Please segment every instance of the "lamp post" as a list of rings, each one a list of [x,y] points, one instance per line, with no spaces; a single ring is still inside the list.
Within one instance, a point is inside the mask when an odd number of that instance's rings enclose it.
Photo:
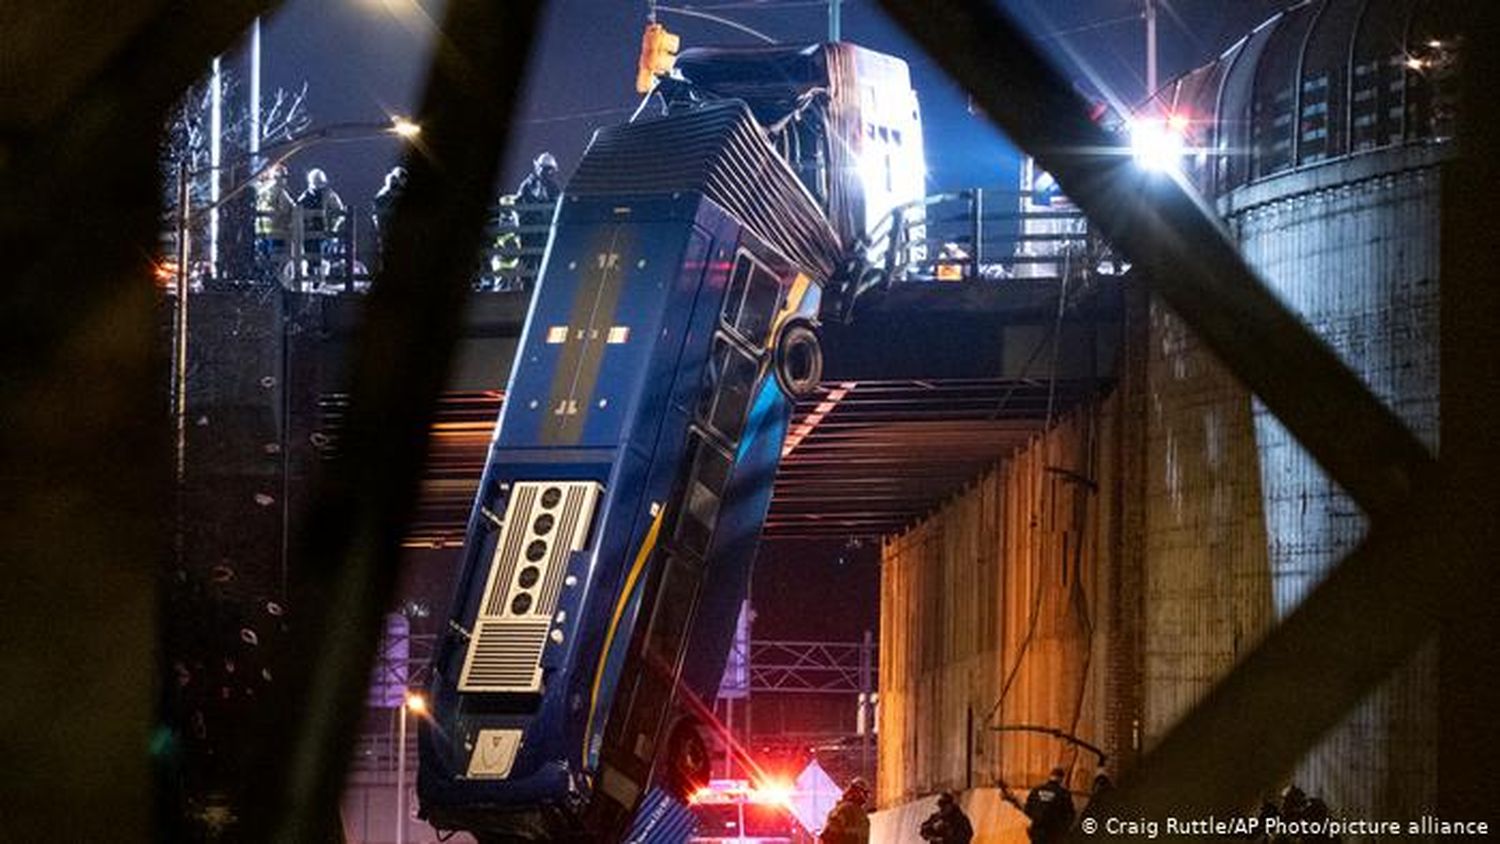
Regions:
[[[396,794],[395,844],[405,844],[405,835],[407,822],[406,793],[407,721],[408,712],[419,717],[426,713],[426,698],[417,692],[407,692],[400,709],[398,732]]]

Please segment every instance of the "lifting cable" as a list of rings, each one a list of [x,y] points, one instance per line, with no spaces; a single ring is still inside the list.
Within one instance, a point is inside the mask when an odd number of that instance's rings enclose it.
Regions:
[[[1029,613],[1027,631],[1015,660],[1002,685],[1000,695],[985,717],[984,725],[994,732],[1025,731],[1051,735],[1089,751],[1098,757],[1100,768],[1107,762],[1108,755],[1096,746],[1077,737],[1076,733],[1086,698],[1096,630],[1080,576],[1084,535],[1087,527],[1087,509],[1075,507],[1073,525],[1077,538],[1072,549],[1074,575],[1069,594],[1079,608],[1086,644],[1078,693],[1068,730],[1035,725],[1005,725],[989,726],[1008,696],[1033,641],[1039,618],[1043,592],[1040,572],[1034,572],[1033,598]],[[1051,335],[1052,346],[1045,431],[1050,431],[1054,419],[1058,361],[1063,317],[1067,309],[1068,284],[1071,274],[1071,255],[1065,253],[1057,309]],[[1093,489],[1097,462],[1097,429],[1095,417],[1093,411],[1088,416],[1085,448],[1087,467],[1083,477],[1067,471],[1063,473]],[[995,781],[1005,800],[1024,812],[1024,807],[1001,775]],[[1048,338],[1042,338],[1023,370],[1027,369]],[[1003,408],[1011,393],[1006,393],[995,413]]]

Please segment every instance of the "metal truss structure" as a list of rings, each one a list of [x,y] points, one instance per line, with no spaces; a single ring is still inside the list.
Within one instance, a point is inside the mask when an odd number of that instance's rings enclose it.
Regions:
[[[872,662],[873,644],[857,642],[777,641],[751,641],[749,666],[751,693],[772,692],[786,694],[834,693],[855,695],[869,692],[875,688],[875,675]]]

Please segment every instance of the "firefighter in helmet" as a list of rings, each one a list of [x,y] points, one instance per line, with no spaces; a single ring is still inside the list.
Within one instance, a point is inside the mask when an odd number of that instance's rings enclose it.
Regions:
[[[822,844],[867,844],[870,839],[870,823],[868,818],[869,786],[863,778],[855,777],[846,788],[841,798],[831,811],[819,839]]]

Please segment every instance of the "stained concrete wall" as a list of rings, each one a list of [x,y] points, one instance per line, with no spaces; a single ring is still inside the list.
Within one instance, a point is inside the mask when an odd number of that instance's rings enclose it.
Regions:
[[[881,806],[893,806],[943,790],[993,785],[1002,778],[1019,790],[1043,781],[1054,764],[1073,766],[1075,788],[1085,789],[1096,771],[1094,756],[1052,736],[990,729],[1004,724],[1059,727],[1094,744],[1106,744],[1106,676],[1109,659],[1110,619],[1105,607],[1114,561],[1115,473],[1118,414],[1113,400],[1082,409],[1002,463],[931,518],[885,544],[882,571],[880,758],[877,797]],[[980,841],[998,840],[981,830]]]
[[[1442,146],[1395,148],[1331,166],[1269,180],[1227,198],[1228,222],[1247,259],[1278,293],[1343,360],[1430,448],[1437,448],[1439,382],[1439,210]],[[1437,783],[1437,657],[1435,640],[1359,705],[1299,766],[1294,778],[1311,793],[1320,791],[1331,806],[1353,816],[1410,818],[1435,807]],[[1255,429],[1260,452],[1275,615],[1288,615],[1367,531],[1367,519],[1271,414],[1257,407]]]
[[[1144,575],[1142,654],[1143,688],[1140,741],[1147,750],[1256,644],[1272,619],[1270,578],[1249,393],[1167,308],[1152,304],[1147,357],[1144,477],[1145,511],[1142,536]]]

